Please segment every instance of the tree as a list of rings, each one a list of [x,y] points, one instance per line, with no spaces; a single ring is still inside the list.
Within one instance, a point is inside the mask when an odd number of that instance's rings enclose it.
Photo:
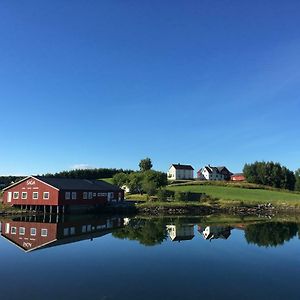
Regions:
[[[296,179],[295,185],[295,189],[296,191],[300,191],[300,168],[296,170],[295,173],[295,181]]]
[[[277,188],[281,188],[285,189],[294,190],[295,186],[295,181],[296,181],[294,173],[285,167],[280,165],[279,163],[269,162],[259,162],[257,161],[251,164],[245,164],[243,171],[247,181],[253,183],[271,186]]]
[[[153,166],[150,158],[144,158],[146,159],[142,159],[139,164],[140,171],[143,172],[150,170],[151,170],[152,166]]]
[[[142,188],[143,174],[140,172],[134,172],[129,174],[127,184],[129,189],[131,193],[140,193],[141,195],[142,191],[143,193]]]
[[[127,174],[123,172],[119,173],[118,173],[114,175],[112,179],[113,183],[114,184],[118,186],[118,187],[122,187],[124,185],[128,182],[128,174]]]

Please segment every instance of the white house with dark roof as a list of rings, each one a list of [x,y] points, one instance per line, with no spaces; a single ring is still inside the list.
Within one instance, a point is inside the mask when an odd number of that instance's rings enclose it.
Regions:
[[[230,178],[232,174],[225,166],[216,167],[210,166],[212,165],[207,165],[199,170],[197,173],[197,178],[201,180],[230,180]]]
[[[194,178],[194,169],[191,165],[173,164],[170,167],[168,173],[167,171],[168,180],[190,180]]]

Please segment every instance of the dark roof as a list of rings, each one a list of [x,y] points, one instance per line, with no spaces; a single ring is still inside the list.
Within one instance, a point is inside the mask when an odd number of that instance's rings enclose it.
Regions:
[[[232,176],[244,176],[244,174],[242,173],[234,173],[236,174],[232,174]]]
[[[194,235],[187,235],[185,236],[177,236],[171,241],[177,241],[192,240],[194,237]]]
[[[33,177],[50,185],[59,189],[66,190],[77,190],[98,191],[120,191],[121,189],[116,186],[100,180],[75,179],[67,178],[57,178],[47,177],[37,176],[33,176]]]
[[[190,165],[175,164],[172,164],[172,167],[173,165],[175,169],[181,169],[190,170],[194,170],[194,168]]]

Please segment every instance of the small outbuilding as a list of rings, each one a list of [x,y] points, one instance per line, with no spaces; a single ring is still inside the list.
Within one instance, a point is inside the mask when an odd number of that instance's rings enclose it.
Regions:
[[[231,177],[231,181],[245,181],[245,177],[243,173],[236,173],[235,175],[234,173]]]

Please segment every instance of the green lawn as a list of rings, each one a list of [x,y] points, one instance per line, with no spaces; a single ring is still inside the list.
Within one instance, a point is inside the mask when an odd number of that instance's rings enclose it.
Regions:
[[[211,197],[220,199],[220,203],[229,204],[238,201],[242,201],[246,204],[251,204],[266,203],[270,202],[276,205],[287,205],[300,206],[300,194],[290,192],[286,191],[278,191],[258,189],[252,189],[233,187],[228,186],[210,185],[183,185],[181,186],[168,186],[167,189],[175,191],[189,192],[200,193],[205,193]]]
[[[102,179],[98,179],[104,181],[108,183],[113,184],[112,178],[100,178]]]

